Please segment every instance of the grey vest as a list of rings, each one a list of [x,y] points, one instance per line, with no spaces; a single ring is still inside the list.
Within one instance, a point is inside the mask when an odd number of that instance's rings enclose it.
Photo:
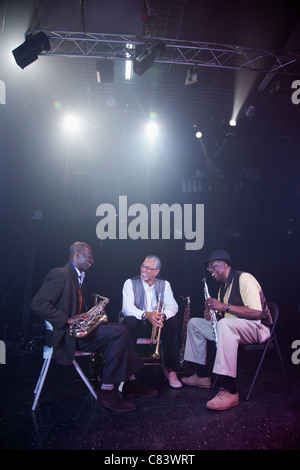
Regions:
[[[131,279],[134,296],[134,303],[137,308],[141,310],[144,310],[144,290],[142,281],[140,276],[137,276]],[[160,299],[163,304],[165,302],[164,301],[165,280],[158,278],[157,278],[155,280],[155,292],[157,301],[158,301],[159,295],[160,293],[161,295]]]

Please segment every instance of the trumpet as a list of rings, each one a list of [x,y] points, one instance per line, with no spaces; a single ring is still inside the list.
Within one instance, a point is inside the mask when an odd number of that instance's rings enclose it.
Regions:
[[[218,347],[218,343],[217,326],[217,321],[215,311],[214,309],[210,309],[211,318],[211,325],[213,330],[213,334],[215,339],[216,348]],[[206,282],[206,278],[205,277],[201,280],[204,282],[204,295],[206,301],[210,297],[207,284]]]
[[[153,324],[152,331],[150,341],[151,344],[155,344],[154,343],[156,339],[156,346],[155,351],[151,357],[157,359],[161,358],[160,357],[159,350],[160,341],[161,329],[160,327],[155,327]],[[164,304],[161,302],[160,297],[161,299],[161,294],[159,294],[158,304],[157,306],[156,313],[160,313],[162,316],[164,309]]]

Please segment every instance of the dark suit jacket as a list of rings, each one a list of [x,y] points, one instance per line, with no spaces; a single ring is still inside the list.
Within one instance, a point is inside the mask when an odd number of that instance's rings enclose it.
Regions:
[[[44,320],[48,320],[53,326],[53,336],[54,358],[58,364],[67,365],[72,363],[74,356],[76,339],[68,333],[69,327],[66,322],[71,317],[78,313],[79,303],[78,281],[75,269],[68,263],[64,267],[52,269],[47,275],[41,287],[34,297],[31,303],[31,309]],[[82,288],[83,296],[85,296],[84,288]]]

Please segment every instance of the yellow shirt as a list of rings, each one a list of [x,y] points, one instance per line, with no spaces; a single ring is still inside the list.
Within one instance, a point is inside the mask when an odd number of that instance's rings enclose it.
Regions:
[[[249,273],[243,272],[239,277],[239,285],[241,297],[244,305],[252,309],[262,311],[262,308],[260,296],[261,287],[257,280]],[[232,281],[225,293],[223,302],[227,303],[230,296],[232,285]],[[224,317],[229,318],[236,318],[236,316],[232,314],[225,312]],[[219,294],[221,294],[219,290],[218,299],[220,300]]]

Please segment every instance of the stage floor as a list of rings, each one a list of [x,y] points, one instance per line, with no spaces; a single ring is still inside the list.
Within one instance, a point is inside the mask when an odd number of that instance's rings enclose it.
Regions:
[[[7,363],[0,365],[1,391],[0,448],[6,450],[106,450],[111,455],[120,451],[173,451],[180,452],[205,450],[295,450],[300,448],[300,365],[286,364],[290,385],[288,390],[281,369],[277,369],[278,361],[275,352],[270,350],[249,401],[245,400],[253,368],[257,358],[256,353],[251,353],[250,363],[239,364],[238,388],[240,395],[240,404],[230,410],[216,412],[206,409],[205,403],[214,396],[216,390],[204,390],[185,386],[181,389],[172,389],[164,379],[161,368],[156,366],[146,366],[137,376],[141,383],[159,390],[159,396],[154,398],[135,398],[136,411],[125,413],[115,412],[99,407],[73,367],[58,366],[52,361],[36,411],[32,413],[33,393],[42,364],[42,347],[28,353],[16,350],[7,354]],[[90,371],[90,358],[82,357],[77,360],[89,377]],[[97,391],[97,382],[91,381]],[[187,374],[179,372],[179,377]]]

